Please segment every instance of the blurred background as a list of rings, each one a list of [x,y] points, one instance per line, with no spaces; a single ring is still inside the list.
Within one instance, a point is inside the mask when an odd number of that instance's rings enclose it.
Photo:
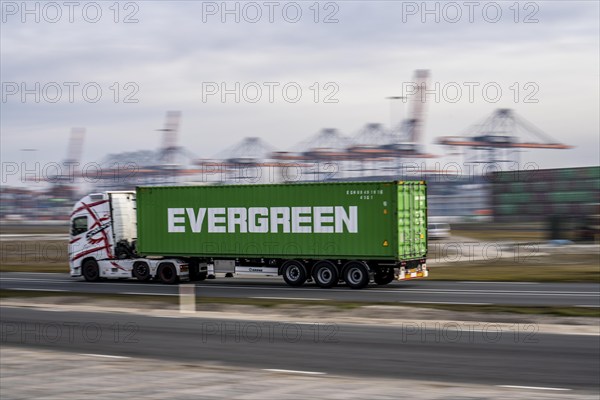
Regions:
[[[442,1],[159,1],[66,2],[2,0],[0,32],[0,150],[1,164],[0,217],[0,356],[1,398],[115,398],[238,398],[242,399],[333,398],[463,398],[599,398],[600,250],[600,3],[591,1],[446,2]],[[279,277],[240,276],[172,285],[116,279],[92,284],[68,275],[68,222],[74,202],[89,193],[154,185],[222,185],[383,180],[416,180],[428,182],[428,278],[354,290],[348,288],[286,287]]]
[[[64,224],[74,201],[88,192],[107,190],[127,190],[142,185],[235,184],[360,180],[415,179],[428,181],[430,221],[471,229],[474,224],[499,224],[532,231],[547,239],[597,240],[600,214],[598,56],[598,5],[592,2],[515,3],[514,7],[479,3],[471,10],[460,4],[393,2],[335,2],[279,4],[272,9],[260,3],[170,2],[132,2],[93,6],[82,4],[72,10],[42,2],[25,5],[9,2],[3,5],[2,43],[2,203],[0,215],[3,225]]]

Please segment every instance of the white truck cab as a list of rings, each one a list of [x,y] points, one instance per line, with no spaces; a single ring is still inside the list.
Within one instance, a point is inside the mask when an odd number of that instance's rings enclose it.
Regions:
[[[165,283],[175,283],[182,279],[189,279],[188,261],[182,259],[153,257],[146,258],[137,254],[135,245],[137,236],[136,193],[132,191],[112,191],[87,195],[76,203],[70,218],[69,263],[71,277],[83,277],[88,281],[97,281],[103,278],[136,278],[143,281],[157,279]]]

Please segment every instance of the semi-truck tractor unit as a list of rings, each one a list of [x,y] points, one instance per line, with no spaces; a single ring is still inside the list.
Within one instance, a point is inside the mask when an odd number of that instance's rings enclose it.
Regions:
[[[204,280],[209,272],[239,275],[281,275],[290,286],[300,286],[310,279],[323,288],[332,287],[343,281],[352,288],[363,288],[371,282],[382,285],[393,281],[427,277],[427,208],[426,185],[424,181],[391,181],[381,182],[309,183],[266,185],[177,186],[139,187],[134,191],[112,191],[90,194],[79,201],[72,212],[69,251],[71,276],[91,281],[107,278],[135,278],[142,281],[154,279],[167,283],[175,283],[180,280]]]

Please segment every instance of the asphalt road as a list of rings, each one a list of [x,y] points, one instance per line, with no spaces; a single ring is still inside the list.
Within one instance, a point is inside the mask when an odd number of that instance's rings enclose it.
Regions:
[[[425,279],[405,282],[397,282],[384,286],[373,285],[363,290],[353,290],[345,286],[322,290],[311,283],[299,288],[288,287],[281,278],[219,278],[202,282],[184,283],[182,285],[196,285],[196,294],[200,297],[216,297],[327,300],[366,302],[438,303],[445,304],[490,304],[544,306],[575,306],[600,307],[600,283],[512,283],[490,282],[438,282]],[[104,281],[95,283],[86,282],[81,278],[72,278],[65,274],[27,273],[13,273],[5,272],[0,274],[0,289],[33,290],[46,290],[62,292],[113,293],[136,295],[142,294],[169,295],[177,295],[179,290],[177,285],[170,286],[155,282],[144,283],[131,280]]]
[[[600,383],[600,343],[597,336],[541,334],[532,329],[502,331],[494,324],[459,330],[451,325],[429,330],[415,325],[389,327],[372,325],[312,324],[243,321],[195,318],[174,318],[102,313],[62,312],[21,308],[0,307],[1,344],[50,349],[96,355],[100,357],[125,357],[175,360],[182,362],[240,366],[249,368],[290,370],[302,373],[346,375],[361,377],[384,377],[501,385],[513,385],[549,388],[598,390]]]

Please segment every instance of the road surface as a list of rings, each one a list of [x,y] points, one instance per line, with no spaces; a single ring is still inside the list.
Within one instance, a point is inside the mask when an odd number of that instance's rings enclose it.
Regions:
[[[512,283],[490,282],[446,282],[426,280],[418,280],[406,282],[395,282],[386,286],[372,285],[362,290],[353,290],[345,286],[328,289],[322,289],[310,284],[297,288],[289,287],[280,278],[223,278],[183,284],[196,286],[197,297],[213,297],[293,299],[310,299],[361,302],[439,303],[444,304],[471,304],[475,305],[492,304],[531,306],[565,306],[600,307],[600,283]],[[143,283],[132,280],[110,280],[94,283],[85,282],[82,278],[71,278],[67,274],[21,273],[4,272],[0,274],[0,289],[29,290],[48,290],[58,292],[113,293],[136,295],[144,294],[177,295],[179,290],[177,285],[165,285],[158,282]]]
[[[544,388],[598,390],[600,383],[600,343],[596,335],[541,334],[532,329],[523,329],[519,332],[499,329],[493,324],[473,329],[458,330],[449,325],[436,329],[422,329],[417,325],[395,326],[330,324],[324,322],[316,324],[239,321],[228,319],[209,319],[183,316],[172,318],[139,315],[65,311],[61,312],[23,308],[0,307],[1,345],[13,345],[111,357],[152,358],[190,363],[201,363],[265,369],[300,371],[309,374],[329,374],[362,377],[399,378],[449,382],[540,387]]]

